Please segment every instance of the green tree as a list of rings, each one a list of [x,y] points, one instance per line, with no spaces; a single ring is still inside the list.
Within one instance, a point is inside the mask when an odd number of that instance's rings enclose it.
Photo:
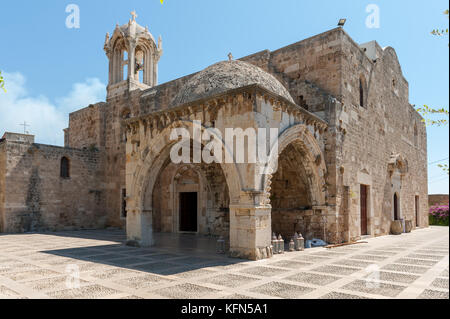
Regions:
[[[422,108],[418,108],[417,111],[423,115],[425,119],[424,120],[425,123],[430,126],[440,126],[447,125],[448,123],[449,112],[443,108],[437,109],[439,108],[432,108],[426,105],[425,104]],[[430,34],[441,37],[449,34],[448,28],[444,29],[434,29]],[[448,9],[442,13],[448,17],[449,17],[449,11]],[[430,118],[430,116],[438,116],[441,118],[437,119]]]
[[[1,73],[1,70],[0,73],[0,89],[2,89],[6,92],[5,86],[5,82],[3,77]]]
[[[429,126],[441,126],[448,125],[449,121],[448,119],[449,115],[449,111],[442,108],[438,109],[436,108],[432,108],[426,105],[425,104],[422,108],[418,108],[417,111],[422,114],[425,119],[423,121]],[[448,28],[444,29],[434,29],[430,34],[441,37],[449,34]],[[439,164],[438,166],[448,174],[449,174],[449,166],[446,164]],[[449,11],[448,9],[443,12],[445,16],[449,17]],[[430,116],[437,116],[440,118],[436,119],[430,118]]]
[[[449,32],[448,28],[444,29],[435,29],[430,33],[437,36],[441,36],[448,35],[449,33]],[[447,17],[448,19],[449,11],[448,9],[444,11],[444,14],[448,16]]]

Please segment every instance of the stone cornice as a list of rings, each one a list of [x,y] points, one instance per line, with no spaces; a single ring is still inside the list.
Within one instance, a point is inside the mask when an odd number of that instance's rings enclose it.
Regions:
[[[156,119],[165,122],[172,122],[184,116],[188,116],[195,113],[209,111],[217,111],[218,108],[235,99],[239,96],[256,101],[256,97],[269,101],[276,108],[285,112],[294,114],[302,118],[307,125],[312,125],[318,130],[323,131],[327,129],[328,123],[317,116],[285,98],[266,89],[257,84],[251,85],[232,90],[202,99],[191,102],[171,108],[150,113],[124,120],[129,131],[134,126],[142,122],[150,122]]]

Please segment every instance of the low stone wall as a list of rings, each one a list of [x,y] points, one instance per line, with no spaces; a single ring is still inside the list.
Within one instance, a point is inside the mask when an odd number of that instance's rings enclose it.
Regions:
[[[81,150],[12,141],[6,141],[3,147],[2,156],[6,158],[6,166],[0,176],[4,175],[4,193],[5,205],[3,211],[3,232],[12,233],[84,229],[96,229],[105,227],[104,195],[100,188],[102,184],[99,154],[95,151]],[[60,168],[62,156],[69,159],[70,178],[61,177]]]
[[[436,194],[432,195],[429,195],[428,199],[430,207],[438,205],[449,205],[449,195],[447,194]]]

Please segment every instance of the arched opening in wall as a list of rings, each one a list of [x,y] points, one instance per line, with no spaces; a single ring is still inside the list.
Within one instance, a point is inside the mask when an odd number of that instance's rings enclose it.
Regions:
[[[145,65],[144,52],[139,46],[136,50],[136,54],[135,56],[136,62],[135,60],[136,66],[136,71],[135,69],[136,78],[140,83],[144,83],[144,67]]]
[[[65,179],[69,179],[70,177],[70,161],[67,157],[63,157],[61,158],[60,167],[60,177]]]
[[[398,220],[400,219],[399,212],[399,198],[397,193],[394,194],[393,202],[394,216],[394,220]]]
[[[123,52],[122,70],[122,79],[120,80],[127,80],[128,78],[128,52],[126,51]]]
[[[312,189],[311,185],[313,178],[307,171],[309,170],[305,151],[300,144],[292,143],[285,148],[280,154],[278,162],[278,169],[272,178],[271,190],[272,220],[272,231],[278,236],[280,233],[284,239],[288,240],[297,232],[301,233],[305,239],[310,240],[314,238],[324,239],[324,226],[321,211],[314,211],[313,206]]]
[[[230,201],[227,181],[220,165],[215,163],[207,164],[174,164],[169,157],[164,163],[157,175],[155,184],[151,192],[147,189],[145,203],[151,201],[153,214],[153,233],[192,233],[217,237],[222,236],[228,239],[230,230],[230,222],[229,205]],[[193,151],[191,147],[191,163]]]

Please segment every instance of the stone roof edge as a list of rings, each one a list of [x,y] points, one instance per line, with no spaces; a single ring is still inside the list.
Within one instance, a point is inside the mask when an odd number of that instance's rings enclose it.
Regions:
[[[251,85],[229,90],[225,92],[210,96],[194,101],[187,103],[171,108],[155,112],[150,113],[125,120],[125,124],[130,124],[149,117],[161,115],[169,112],[173,112],[204,103],[216,99],[227,96],[231,94],[237,94],[246,92],[251,91],[258,91],[265,95],[268,95],[292,107],[294,107],[299,111],[308,117],[327,126],[329,126],[327,122],[310,112],[296,104],[277,94],[265,88],[258,84],[251,84]]]

